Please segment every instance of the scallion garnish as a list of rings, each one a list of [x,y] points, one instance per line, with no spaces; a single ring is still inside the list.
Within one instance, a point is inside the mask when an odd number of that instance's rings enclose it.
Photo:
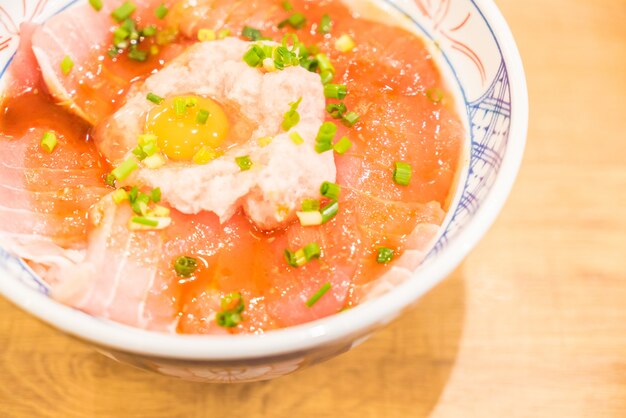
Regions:
[[[67,76],[72,70],[74,66],[74,62],[73,61],[69,55],[66,55],[61,62],[60,67],[63,74],[63,75]]]
[[[197,259],[187,256],[179,256],[174,262],[174,269],[177,275],[181,277],[187,278],[191,277],[196,270],[198,265]]]
[[[136,10],[136,6],[131,2],[127,1],[120,6],[111,13],[111,16],[119,23],[125,20],[131,16],[134,12]]]
[[[278,24],[278,28],[282,28],[288,25],[295,29],[300,29],[304,27],[306,23],[306,16],[299,12],[294,13],[286,19],[282,21]]]
[[[218,31],[217,35],[217,39],[221,40],[226,38],[226,37],[230,36],[231,32],[230,29],[222,29]]]
[[[241,171],[246,171],[250,170],[253,164],[249,156],[243,156],[235,158],[235,160]]]
[[[348,127],[352,127],[359,121],[360,117],[358,113],[351,111],[349,112],[343,116],[342,121],[343,124]]]
[[[297,145],[300,145],[304,143],[304,139],[302,137],[299,133],[294,131],[289,134],[289,136],[293,143]]]
[[[341,188],[339,185],[325,181],[321,184],[320,191],[321,195],[332,200],[338,200],[339,196],[341,192]]]
[[[144,62],[147,60],[148,56],[148,52],[139,49],[134,46],[129,50],[128,55],[129,59],[140,62]]]
[[[326,34],[330,33],[333,24],[331,19],[329,15],[328,14],[324,14],[321,19],[320,24],[318,28],[318,32],[322,34]]]
[[[142,29],[141,32],[142,36],[149,37],[154,36],[157,32],[157,27],[153,25],[151,25]]]
[[[318,153],[322,153],[329,150],[333,149],[332,142],[337,130],[337,126],[331,122],[324,122],[321,126],[318,132],[316,139],[316,146],[315,148]]]
[[[356,46],[356,44],[351,36],[344,34],[335,41],[335,48],[339,51],[343,53],[346,53],[352,51]]]
[[[325,84],[324,87],[324,94],[326,98],[337,99],[342,100],[346,97],[347,93],[347,88],[345,85],[331,84]]]
[[[284,114],[284,120],[283,118],[282,128],[286,131],[288,131],[299,123],[300,119],[300,116],[297,110],[302,100],[301,96],[296,102],[290,103],[290,110]]]
[[[306,305],[310,308],[316,304],[331,288],[332,286],[330,282],[326,282],[306,303]]]
[[[256,67],[263,62],[266,57],[266,55],[262,47],[257,45],[253,45],[244,55],[243,59],[248,65],[252,67]]]
[[[94,9],[97,11],[99,11],[102,9],[103,5],[103,4],[102,0],[89,0],[89,3],[92,7]]]
[[[105,180],[105,184],[111,187],[116,187],[116,179],[114,175],[110,173],[108,173],[105,177],[104,182]]]
[[[386,264],[392,261],[394,256],[394,252],[392,249],[385,247],[379,247],[378,249],[377,258],[377,262],[381,264]]]
[[[40,145],[43,150],[48,153],[52,153],[56,147],[58,143],[58,141],[55,133],[51,131],[47,131],[49,132],[45,132],[40,142]]]
[[[393,178],[394,182],[402,186],[406,186],[410,183],[412,174],[412,168],[410,164],[402,162],[396,162],[395,167],[393,173]]]
[[[219,326],[227,328],[233,328],[240,324],[243,320],[242,314],[245,309],[245,303],[240,292],[235,292],[223,297],[221,301],[221,312],[218,312],[216,316],[216,321]]]
[[[314,242],[308,244],[304,247],[294,252],[288,249],[284,250],[284,256],[286,261],[289,266],[296,268],[301,267],[311,260],[320,258],[321,252],[319,245]]]
[[[322,214],[318,211],[298,211],[296,213],[301,225],[304,226],[318,226],[323,223]]]
[[[347,108],[345,104],[343,102],[341,103],[331,103],[327,105],[326,109],[329,114],[335,119],[339,119],[343,118],[343,115],[347,112]]]
[[[434,103],[439,103],[443,101],[444,95],[443,91],[441,89],[434,87],[436,88],[431,88],[426,91],[426,95],[429,100]]]
[[[187,101],[185,98],[181,97],[176,97],[174,100],[174,109],[177,116],[183,116],[186,114],[187,108]]]
[[[270,136],[266,136],[259,138],[257,141],[260,147],[265,147],[269,145],[270,145],[273,140],[274,139]]]
[[[198,40],[202,42],[205,42],[212,41],[216,40],[217,36],[214,30],[208,29],[203,28],[198,31]]]
[[[285,11],[292,11],[293,9],[293,5],[288,1],[283,1],[281,5]]]
[[[337,201],[331,201],[323,208],[322,208],[320,212],[322,216],[322,224],[326,223],[336,216],[338,212],[339,206],[339,205]]]
[[[162,3],[161,5],[156,8],[154,12],[156,17],[159,19],[164,19],[167,15],[169,11],[165,4]]]
[[[164,99],[161,97],[151,92],[147,94],[147,100],[148,100],[155,104],[160,105],[163,101]]]
[[[244,27],[242,31],[242,36],[252,41],[256,41],[261,40],[263,36],[260,30],[253,28],[249,26],[244,26]]]
[[[158,220],[151,219],[146,217],[141,217],[137,216],[139,217],[133,217],[131,221],[133,223],[149,227],[157,227],[159,224]]]
[[[345,136],[344,135],[333,147],[336,153],[342,155],[348,151],[352,146],[352,142]]]
[[[155,203],[159,203],[160,202],[162,197],[162,193],[160,188],[156,188],[152,190],[150,194],[150,200]]]
[[[320,76],[322,79],[322,83],[326,84],[331,82],[333,78],[335,73],[335,69],[329,59],[327,55],[322,53],[318,53],[315,57],[317,61],[318,67],[320,71]]]
[[[112,197],[115,203],[118,205],[123,202],[129,200],[129,196],[127,191],[123,189],[117,189],[114,193],[113,191]]]
[[[197,113],[196,118],[196,122],[201,125],[205,125],[207,122],[210,115],[209,111],[205,109],[199,109]]]
[[[319,211],[320,209],[320,201],[316,199],[304,199],[301,205],[301,208],[303,212],[315,211]]]
[[[204,165],[217,158],[218,158],[218,153],[211,147],[203,146],[193,157],[192,159],[194,163],[200,165]]]
[[[113,170],[111,173],[115,178],[116,180],[121,181],[125,180],[130,174],[138,168],[137,162],[134,158],[130,157]]]

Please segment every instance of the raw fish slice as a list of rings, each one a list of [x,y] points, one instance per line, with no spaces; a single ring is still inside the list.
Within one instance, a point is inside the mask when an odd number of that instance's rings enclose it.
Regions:
[[[90,124],[95,124],[112,111],[121,99],[120,94],[128,88],[133,78],[150,71],[160,64],[151,61],[144,63],[132,62],[131,70],[112,71],[107,53],[112,43],[112,27],[119,25],[110,16],[110,12],[122,4],[124,0],[104,1],[104,7],[98,13],[87,3],[80,4],[52,17],[36,30],[32,38],[32,47],[47,87],[52,96],[61,104]],[[154,14],[154,8],[162,4],[169,4],[170,2],[158,0],[134,1],[137,8],[132,17],[136,19],[141,27],[162,23]],[[61,64],[67,55],[75,65],[69,74],[63,74]]]
[[[36,88],[41,78],[41,74],[35,57],[31,49],[32,43],[32,37],[38,25],[29,22],[20,24],[20,43],[8,71],[8,82],[6,87],[3,92],[3,96],[17,96],[25,92]]]

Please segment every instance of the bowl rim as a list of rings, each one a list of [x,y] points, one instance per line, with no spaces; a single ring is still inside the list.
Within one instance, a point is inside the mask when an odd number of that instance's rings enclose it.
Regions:
[[[525,148],[529,114],[527,85],[521,57],[509,27],[493,0],[471,0],[491,27],[507,67],[511,93],[511,117],[508,143],[500,170],[485,200],[465,226],[443,251],[448,254],[444,257],[437,257],[416,274],[387,293],[357,306],[353,309],[308,323],[257,335],[200,336],[163,334],[135,328],[93,317],[57,302],[22,283],[16,286],[13,280],[0,280],[0,294],[17,306],[46,323],[66,333],[100,346],[124,352],[169,359],[217,361],[249,360],[302,352],[341,341],[349,342],[396,318],[400,312],[408,307],[452,272],[484,235],[495,221],[510,193],[519,171]]]

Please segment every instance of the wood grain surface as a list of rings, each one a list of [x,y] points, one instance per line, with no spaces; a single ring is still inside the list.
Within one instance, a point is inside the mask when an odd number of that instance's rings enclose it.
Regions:
[[[626,0],[499,0],[499,4],[516,37],[526,66],[530,92],[531,116],[527,154],[513,194],[492,231],[449,279],[425,297],[416,309],[355,350],[329,362],[273,382],[228,386],[185,383],[122,366],[100,355],[87,346],[46,327],[2,300],[0,305],[0,417],[343,417],[347,418],[380,417],[548,417],[626,417]]]

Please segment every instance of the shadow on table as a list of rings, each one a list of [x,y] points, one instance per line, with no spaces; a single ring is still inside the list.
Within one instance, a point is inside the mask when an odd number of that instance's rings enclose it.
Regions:
[[[303,416],[380,417],[396,416],[429,417],[445,388],[455,363],[463,327],[465,307],[465,286],[460,268],[453,275],[421,299],[415,307],[401,318],[356,349],[330,361],[275,381],[234,385],[210,385],[180,381],[146,373],[103,359],[109,372],[124,382],[123,387],[103,388],[104,393],[96,394],[94,401],[98,403],[120,396],[128,397],[128,406],[139,397],[151,397],[154,411],[144,411],[149,417],[204,416],[201,411],[207,412],[211,416],[238,416],[299,417]],[[94,405],[96,410],[107,411],[107,405]]]

